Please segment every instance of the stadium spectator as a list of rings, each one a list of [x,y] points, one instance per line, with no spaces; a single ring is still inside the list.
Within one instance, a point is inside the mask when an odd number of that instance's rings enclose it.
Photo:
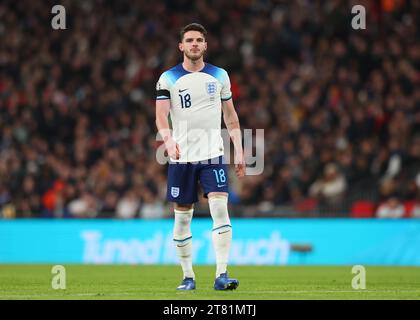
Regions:
[[[118,201],[116,209],[116,217],[125,219],[130,218],[134,218],[138,215],[140,204],[140,202],[135,193],[133,190],[128,190],[122,198]]]
[[[420,203],[417,203],[413,208],[411,212],[411,217],[416,218],[420,218]]]
[[[99,203],[91,193],[84,191],[79,197],[72,200],[70,202],[68,205],[68,210],[71,217],[78,218],[93,218],[98,216],[99,212]]]
[[[388,200],[380,205],[377,210],[376,215],[379,218],[400,218],[404,216],[404,213],[405,209],[403,205],[397,196],[391,196]]]
[[[134,190],[138,200],[150,207],[150,215],[166,215],[164,191],[166,166],[157,165],[155,156],[154,95],[158,74],[179,62],[180,56],[176,50],[177,36],[173,31],[194,20],[206,26],[210,35],[208,61],[227,69],[231,76],[233,97],[243,129],[265,129],[265,167],[262,176],[247,177],[244,182],[235,186],[235,206],[253,206],[253,211],[273,211],[272,206],[290,207],[309,198],[315,181],[324,181],[323,168],[334,162],[339,178],[335,177],[334,197],[319,202],[321,214],[345,214],[353,201],[365,198],[378,203],[397,189],[401,194],[401,202],[415,197],[410,183],[420,170],[420,71],[419,16],[420,2],[400,0],[386,12],[379,1],[365,2],[369,23],[367,30],[352,30],[350,21],[352,1],[331,2],[327,1],[292,1],[285,3],[261,1],[202,1],[186,4],[182,1],[158,1],[151,7],[147,1],[64,1],[68,16],[68,29],[51,30],[51,9],[41,2],[3,0],[0,5],[0,171],[0,211],[4,217],[115,217],[118,204],[128,190]],[[336,196],[344,201],[337,207],[337,201],[328,202]],[[54,188],[56,181],[63,182],[62,188]],[[145,195],[137,190],[148,190]]]
[[[338,171],[337,165],[334,163],[328,163],[325,168],[323,177],[317,180],[310,186],[309,193],[312,197],[319,199],[320,205],[323,211],[328,212],[332,212],[339,213],[343,211],[342,205],[347,187],[347,183],[345,177],[340,173]]]
[[[146,219],[153,219],[164,218],[168,216],[169,216],[169,214],[165,208],[162,201],[158,199],[157,198],[150,190],[146,189],[145,189],[142,196],[143,196],[143,202],[141,207],[140,208],[140,217]]]

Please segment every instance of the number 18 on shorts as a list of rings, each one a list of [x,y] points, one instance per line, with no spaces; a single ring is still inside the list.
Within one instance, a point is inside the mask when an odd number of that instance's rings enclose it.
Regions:
[[[208,163],[181,163],[171,162],[168,167],[168,178],[167,201],[174,202],[181,204],[190,204],[198,202],[198,182],[201,186],[205,197],[211,192],[228,192],[228,185],[227,166],[223,161],[223,157],[221,156],[216,159],[209,160]]]

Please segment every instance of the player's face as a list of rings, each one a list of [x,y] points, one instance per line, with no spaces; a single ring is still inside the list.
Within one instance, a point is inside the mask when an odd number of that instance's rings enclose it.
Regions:
[[[199,60],[203,56],[207,48],[207,43],[201,32],[197,31],[189,31],[184,34],[184,37],[182,41],[179,45],[179,49],[183,52],[186,57],[194,61]]]

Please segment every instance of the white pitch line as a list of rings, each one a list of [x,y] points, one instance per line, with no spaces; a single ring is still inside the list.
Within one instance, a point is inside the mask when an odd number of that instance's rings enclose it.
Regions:
[[[61,294],[63,295],[57,294],[58,295],[52,294],[26,294],[22,293],[24,294],[17,294],[9,295],[11,294],[3,295],[0,294],[0,298],[9,297],[37,297],[48,296],[60,298],[61,297],[82,296],[96,296],[100,297],[105,296],[117,296],[122,295],[127,296],[134,295],[138,295],[138,293],[128,293],[108,294],[88,293],[81,293]]]
[[[286,291],[259,291],[255,292],[241,291],[235,291],[231,294],[255,294],[255,295],[263,293],[270,294],[306,294],[311,293],[315,294],[324,293],[355,293],[359,294],[364,293],[397,293],[395,294],[404,293],[419,293],[420,295],[420,290],[370,290],[363,289],[359,290],[308,290]],[[58,298],[63,298],[75,296],[95,296],[99,297],[114,296],[133,296],[140,295],[139,293],[109,293],[105,294],[91,293],[73,293],[69,294],[60,295],[48,294],[17,294],[9,295],[11,294],[4,295],[0,294],[0,298],[21,297],[39,297],[48,296]],[[141,295],[149,295],[156,296],[156,293],[144,294],[143,292]],[[172,294],[167,292],[166,293],[162,293],[159,295],[168,294]],[[197,295],[201,293],[196,291]]]
[[[290,291],[264,291],[252,292],[256,294],[265,293],[281,293],[285,294],[300,293],[409,293],[418,292],[420,295],[420,290],[371,290],[362,289],[358,290],[312,290]],[[248,292],[239,292],[242,293],[250,293]]]

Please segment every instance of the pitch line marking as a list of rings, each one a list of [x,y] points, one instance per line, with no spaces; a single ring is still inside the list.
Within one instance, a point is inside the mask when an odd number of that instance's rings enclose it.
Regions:
[[[416,292],[420,293],[420,290],[298,290],[294,291],[257,291],[253,292],[243,291],[236,291],[235,294],[258,294],[262,293],[283,294],[296,294],[303,293],[301,294],[315,293],[313,294],[322,293],[398,293],[411,293]],[[17,297],[41,297],[46,296],[58,298],[62,298],[76,296],[96,296],[100,297],[113,296],[135,296],[140,294],[138,293],[126,293],[122,292],[120,293],[75,293],[60,295],[48,294],[0,294],[0,298]],[[154,295],[155,297],[156,293],[150,293],[149,295]],[[143,296],[148,294],[142,293]],[[167,292],[163,293],[161,293],[167,295]],[[6,293],[4,292],[0,292],[1,293]]]

